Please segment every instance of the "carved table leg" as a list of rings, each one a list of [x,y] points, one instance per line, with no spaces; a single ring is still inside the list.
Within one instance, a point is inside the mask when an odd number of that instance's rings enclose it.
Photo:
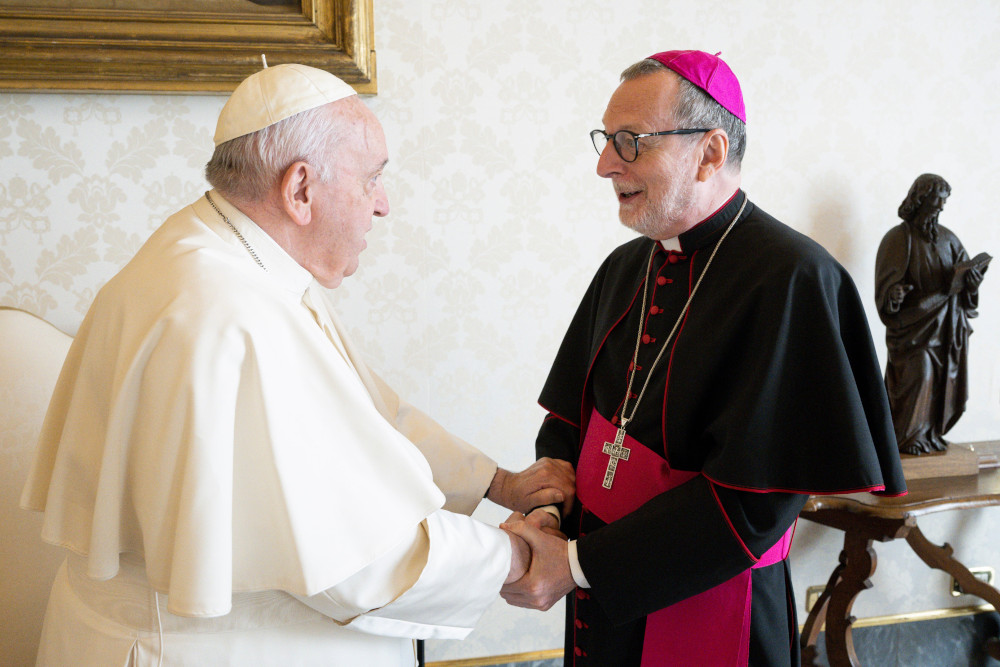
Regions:
[[[818,656],[817,644],[818,636],[824,626],[831,592],[839,582],[841,572],[844,568],[843,561],[844,557],[841,553],[841,562],[834,570],[824,590],[810,611],[806,621],[800,638],[801,656],[801,662],[804,667],[818,667],[816,660]]]
[[[854,599],[862,591],[872,586],[870,579],[876,568],[877,560],[872,544],[876,540],[884,542],[904,537],[915,523],[912,517],[886,518],[859,515],[849,511],[835,509],[825,510],[821,509],[802,514],[809,520],[844,531],[844,547],[839,556],[840,563],[835,570],[803,629],[801,644],[803,651],[803,664],[815,665],[815,644],[820,625],[825,618],[826,653],[831,667],[859,667],[859,662],[853,646],[852,625],[855,619],[850,614]]]
[[[852,625],[855,619],[850,613],[855,598],[861,591],[871,587],[870,578],[876,568],[877,560],[872,544],[874,538],[849,531],[845,533],[844,548],[840,556],[842,568],[839,574],[839,580],[830,592],[830,596],[826,612],[826,650],[831,667],[859,667],[859,662],[853,646]]]
[[[959,584],[966,593],[974,594],[990,604],[996,609],[1000,611],[1000,591],[993,587],[975,578],[964,564],[952,557],[953,549],[947,542],[942,546],[935,545],[928,540],[917,527],[913,526],[906,536],[907,541],[915,553],[931,568],[941,570],[951,575]],[[995,637],[987,640],[986,649],[989,655],[995,659],[1000,660],[1000,640]]]

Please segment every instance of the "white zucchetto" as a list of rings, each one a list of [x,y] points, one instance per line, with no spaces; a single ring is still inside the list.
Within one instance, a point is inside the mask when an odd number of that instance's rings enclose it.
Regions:
[[[230,140],[259,130],[294,115],[357,94],[350,85],[327,71],[299,64],[283,64],[270,67],[266,67],[245,79],[234,91],[220,113],[214,138],[215,147]]]

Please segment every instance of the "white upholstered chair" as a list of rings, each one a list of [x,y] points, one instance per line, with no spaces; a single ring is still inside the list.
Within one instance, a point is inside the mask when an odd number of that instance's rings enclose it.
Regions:
[[[19,501],[47,406],[72,338],[45,321],[21,310],[0,307],[0,611],[0,663],[14,667],[34,665],[42,622],[50,588],[57,568],[66,556],[62,550],[42,542],[40,537],[42,514],[19,509]]]

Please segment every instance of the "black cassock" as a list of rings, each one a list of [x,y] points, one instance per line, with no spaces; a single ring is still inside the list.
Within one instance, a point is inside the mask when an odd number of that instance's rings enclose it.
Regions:
[[[640,665],[647,615],[709,589],[745,571],[792,526],[808,495],[865,491],[894,495],[906,493],[885,390],[863,307],[850,276],[823,248],[748,202],[738,222],[722,243],[682,323],[654,370],[627,434],[667,460],[672,469],[702,473],[682,485],[661,494],[609,525],[578,505],[562,527],[577,543],[580,565],[592,588],[575,590],[567,597],[566,665]],[[681,252],[668,252],[645,236],[620,246],[604,261],[582,301],[559,350],[538,402],[549,412],[537,437],[536,453],[577,463],[593,409],[616,425],[628,383],[629,366],[643,325],[632,393],[637,395],[715,245],[747,197],[741,190],[720,211],[680,236]],[[787,560],[753,570],[749,655],[750,665],[798,665],[797,625]],[[645,313],[640,313],[647,274],[649,295]],[[661,656],[660,664],[677,664],[668,656]]]

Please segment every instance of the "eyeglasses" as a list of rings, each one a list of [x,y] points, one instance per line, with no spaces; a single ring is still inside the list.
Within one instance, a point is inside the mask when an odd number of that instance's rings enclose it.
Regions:
[[[626,162],[634,162],[638,156],[638,139],[652,136],[675,135],[701,133],[711,131],[707,129],[678,129],[674,130],[639,134],[626,130],[622,130],[610,135],[599,129],[595,129],[590,134],[595,149],[600,156],[608,142],[612,141],[615,149],[619,156]]]

